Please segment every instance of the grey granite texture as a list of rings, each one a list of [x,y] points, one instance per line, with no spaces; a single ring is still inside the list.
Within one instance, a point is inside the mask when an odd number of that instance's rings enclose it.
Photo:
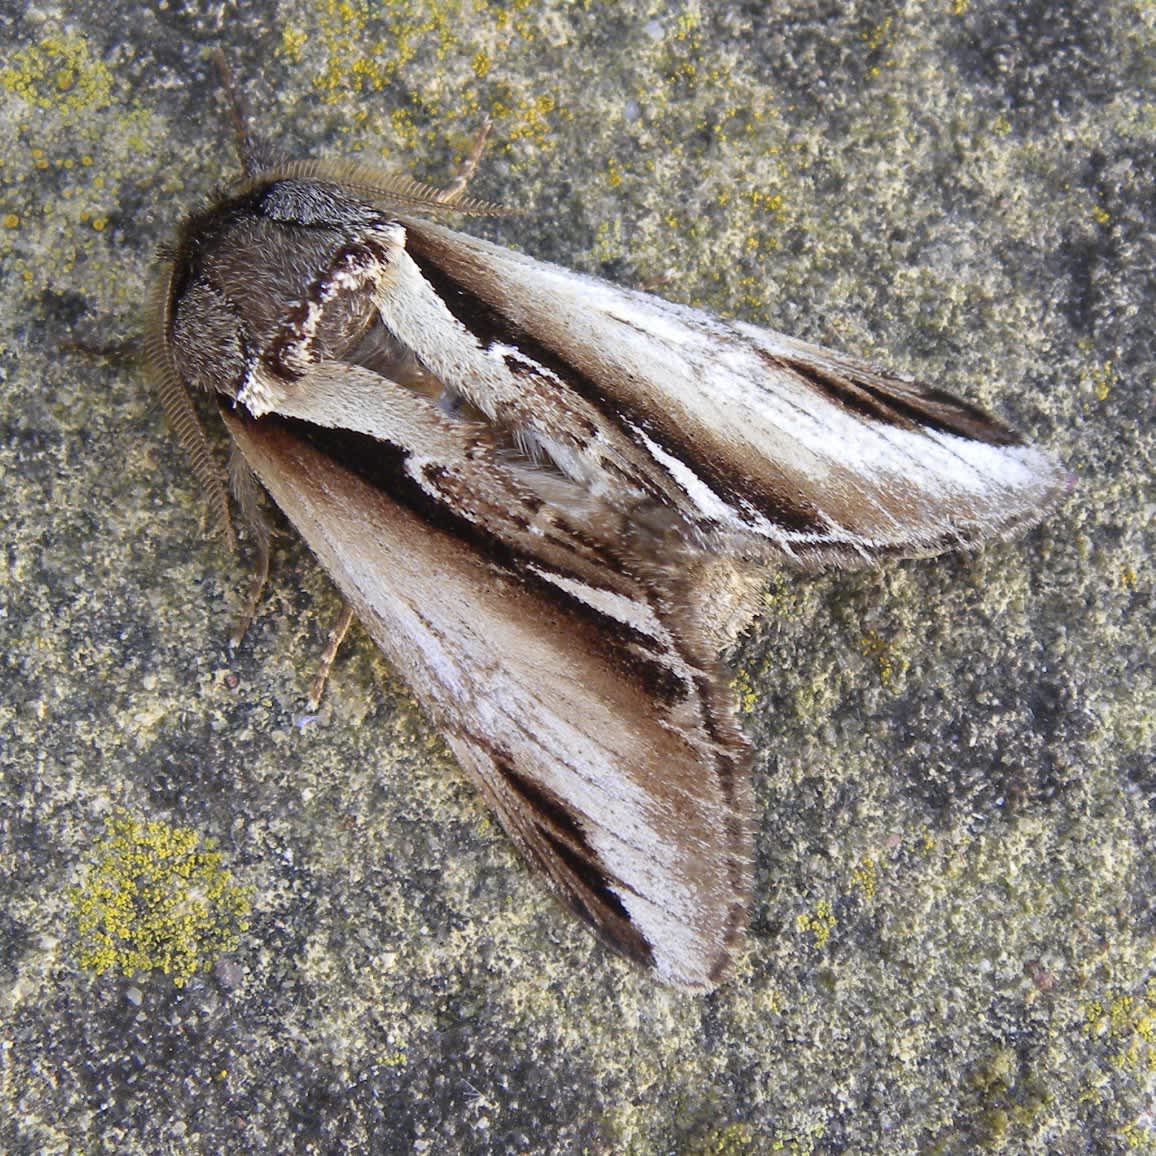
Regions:
[[[0,51],[0,455],[4,517],[0,726],[0,1147],[4,1152],[859,1153],[1109,1153],[1156,1149],[1152,537],[1153,250],[1156,12],[1150,0],[731,3],[298,3],[4,3]],[[487,231],[537,255],[865,355],[968,395],[1051,447],[1078,477],[1066,505],[1026,537],[976,554],[807,580],[769,574],[765,613],[733,656],[758,773],[758,865],[751,937],[732,983],[705,1000],[670,994],[605,953],[538,889],[399,682],[361,636],[344,650],[319,718],[303,718],[300,703],[337,600],[303,548],[284,531],[264,614],[234,658],[224,648],[246,573],[204,529],[203,505],[138,365],[68,349],[138,334],[156,248],[236,167],[208,53],[225,47],[261,129],[298,155],[367,157],[443,181],[486,112],[496,128],[474,190],[532,210]],[[115,809],[215,838],[235,879],[252,889],[252,924],[234,951],[181,987],[161,973],[93,976],[78,963],[69,897]]]

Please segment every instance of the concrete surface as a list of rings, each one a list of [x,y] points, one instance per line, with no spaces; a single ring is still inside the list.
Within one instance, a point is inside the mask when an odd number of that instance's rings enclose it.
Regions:
[[[1156,12],[1150,1],[638,4],[337,3],[102,5],[79,1],[7,10],[0,54],[0,461],[5,515],[0,713],[0,1149],[6,1152],[857,1153],[1113,1153],[1156,1148],[1152,614],[1153,161]],[[532,253],[871,357],[967,394],[1054,449],[1079,478],[1066,506],[1025,538],[977,554],[807,581],[770,574],[765,615],[734,656],[748,728],[757,745],[758,877],[750,943],[732,983],[706,1000],[670,995],[606,954],[537,888],[400,684],[361,636],[346,647],[319,718],[302,716],[302,698],[337,601],[301,546],[283,533],[265,612],[234,659],[224,645],[244,587],[244,565],[204,535],[202,502],[137,365],[69,350],[138,334],[156,246],[236,168],[207,50],[225,46],[261,130],[298,155],[363,156],[443,181],[486,112],[496,130],[473,191],[532,210],[485,230]],[[80,967],[69,888],[83,883],[109,816],[121,813],[214,838],[234,881],[252,890],[251,923],[235,949],[181,987],[160,972],[96,976]]]

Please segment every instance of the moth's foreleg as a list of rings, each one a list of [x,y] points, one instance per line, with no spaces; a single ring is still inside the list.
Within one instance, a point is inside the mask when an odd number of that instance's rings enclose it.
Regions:
[[[239,645],[255,618],[260,600],[270,572],[272,530],[261,505],[262,487],[239,449],[234,446],[229,461],[230,488],[237,505],[240,521],[254,544],[255,563],[242,614],[230,639],[230,648],[235,649]],[[338,652],[353,620],[353,609],[344,602],[339,617],[330,632],[308,695],[308,711],[316,711]]]
[[[58,346],[61,352],[108,360],[115,365],[135,365],[140,362],[143,353],[142,342],[139,338],[132,337],[115,341],[103,342],[89,341],[83,338],[71,337],[60,342]]]

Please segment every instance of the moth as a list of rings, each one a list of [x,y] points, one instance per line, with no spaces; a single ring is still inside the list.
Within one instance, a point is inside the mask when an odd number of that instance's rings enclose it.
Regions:
[[[231,525],[230,490],[259,544],[258,588],[269,557],[254,478],[310,546],[372,638],[404,678],[518,848],[602,942],[678,989],[709,990],[723,977],[745,930],[752,879],[751,757],[719,651],[748,624],[768,565],[813,572],[974,546],[1037,522],[1066,488],[1067,474],[1050,456],[969,402],[839,353],[583,275],[450,229],[430,219],[448,210],[485,214],[493,207],[351,162],[266,160],[249,146],[241,182],[181,225],[162,278],[148,344],[167,413],[221,522]],[[235,447],[229,472],[215,464],[189,398],[211,396]]]

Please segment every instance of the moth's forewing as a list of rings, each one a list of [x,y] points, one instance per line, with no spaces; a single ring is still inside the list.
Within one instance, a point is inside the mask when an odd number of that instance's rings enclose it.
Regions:
[[[432,223],[406,218],[408,251],[463,327],[479,331],[487,345],[519,349],[518,377],[527,393],[535,380],[564,381],[572,394],[587,398],[599,435],[586,438],[604,469],[630,470],[636,448],[652,473],[674,481],[664,489],[687,522],[697,524],[717,550],[758,551],[799,563],[853,565],[891,556],[923,555],[1003,536],[1038,520],[1066,489],[1069,475],[1050,457],[981,409],[948,394],[837,353],[747,324],[732,322],[560,268]],[[402,336],[421,347],[423,334],[410,328]],[[437,348],[420,352],[437,360]]]

